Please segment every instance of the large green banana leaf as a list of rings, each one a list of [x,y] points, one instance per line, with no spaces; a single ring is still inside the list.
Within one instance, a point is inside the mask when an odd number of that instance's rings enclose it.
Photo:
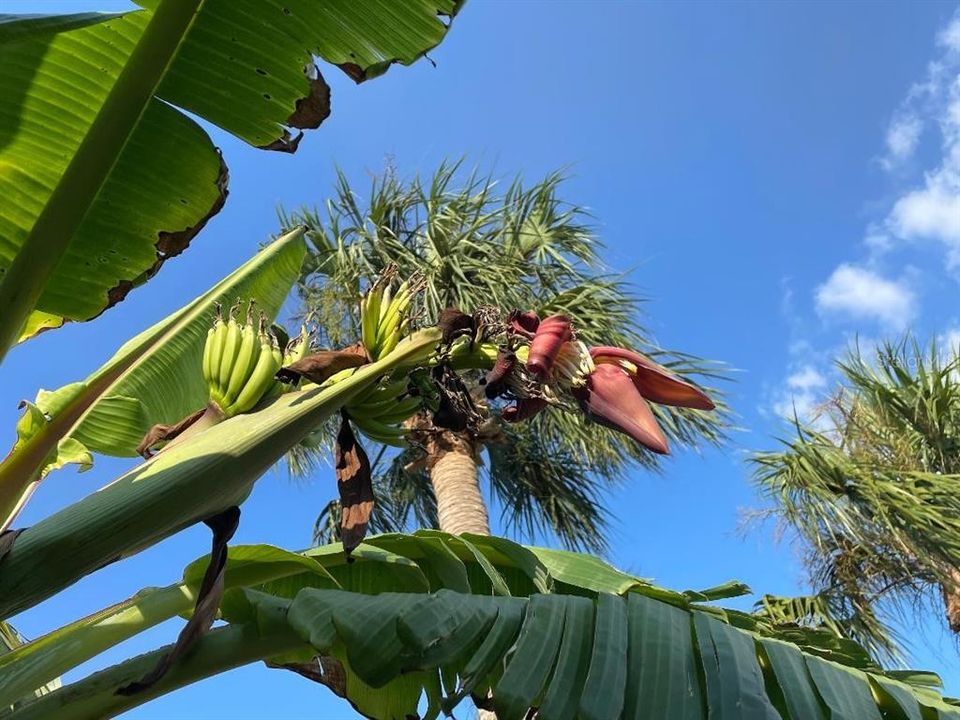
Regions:
[[[143,674],[166,649],[121,664],[28,704],[13,718],[75,718],[112,715],[202,677],[258,658],[302,672],[312,667],[323,682],[315,656],[323,654],[325,667],[338,666],[345,675],[325,679],[364,715],[384,720],[416,717],[426,697],[429,718],[449,710],[470,693],[484,699],[489,689],[500,720],[525,717],[533,706],[541,719],[566,718],[661,720],[882,720],[958,720],[960,710],[928,685],[907,684],[904,673],[885,673],[844,644],[832,646],[818,631],[778,628],[741,613],[702,604],[693,598],[725,596],[745,589],[731,583],[705,591],[677,593],[618,571],[595,557],[522,546],[499,538],[448,535],[432,531],[406,535],[377,535],[358,548],[349,564],[337,544],[295,555],[267,546],[240,546],[230,550],[222,614],[232,625],[211,632],[184,661],[145,695],[117,696],[115,688]],[[37,641],[20,652],[21,661],[33,652],[49,656],[77,646],[76,637],[62,631],[50,642]],[[196,588],[207,561],[203,557],[185,570],[183,587]],[[29,682],[16,681],[20,693],[46,677],[33,673]],[[16,670],[2,664],[0,693],[10,687],[5,675]],[[317,568],[297,564],[310,558]],[[48,663],[46,676],[58,670]]]
[[[238,415],[173,444],[102,489],[22,531],[3,560],[0,575],[0,619],[4,619],[44,599],[105,564],[133,554],[186,527],[243,502],[257,479],[293,446],[363,390],[394,369],[422,364],[435,350],[442,334],[434,327],[406,337],[389,355],[354,370],[343,371],[323,385],[284,394],[255,412]]]
[[[122,299],[131,288],[151,277],[165,260],[182,252],[226,198],[227,169],[205,132],[180,109],[203,118],[257,147],[294,151],[301,129],[317,127],[330,111],[329,88],[314,67],[315,58],[340,67],[358,82],[384,72],[392,62],[410,64],[441,41],[460,0],[151,0],[128,13],[0,17],[0,195],[5,199],[0,214],[0,360],[13,342],[69,320],[88,320]]]
[[[174,423],[205,404],[208,392],[199,371],[203,345],[217,303],[227,307],[236,301],[253,299],[264,313],[274,318],[298,276],[306,251],[300,228],[282,236],[198,298],[125,343],[105,364],[83,381],[72,383],[53,391],[40,391],[34,403],[24,402],[25,411],[17,426],[17,440],[12,450],[0,465],[0,531],[8,526],[37,485],[48,472],[73,461],[87,468],[92,462],[91,451],[118,456],[135,456],[135,449],[145,432],[156,423]]]

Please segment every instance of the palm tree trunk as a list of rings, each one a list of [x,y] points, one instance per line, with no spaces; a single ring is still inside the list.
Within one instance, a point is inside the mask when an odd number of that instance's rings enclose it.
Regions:
[[[467,436],[450,431],[444,431],[432,434],[427,446],[427,466],[437,503],[440,530],[453,534],[470,533],[484,535],[490,535],[487,508],[480,491],[478,473],[478,449]]]
[[[437,502],[439,528],[452,534],[469,533],[483,535],[490,535],[488,512],[479,487],[478,467],[479,449],[466,435],[447,430],[431,434],[427,444],[427,467]],[[493,711],[477,707],[477,720],[497,720],[497,716]]]

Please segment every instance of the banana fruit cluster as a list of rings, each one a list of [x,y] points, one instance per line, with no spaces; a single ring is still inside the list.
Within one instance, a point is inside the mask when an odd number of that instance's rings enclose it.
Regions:
[[[402,282],[393,292],[394,268],[390,267],[380,277],[361,300],[361,339],[369,357],[374,361],[387,355],[395,349],[408,330],[410,309],[423,284],[422,278],[414,277]],[[420,398],[409,393],[409,377],[404,373],[399,376],[388,376],[375,386],[359,395],[347,405],[347,411],[355,427],[373,441],[400,447],[406,446],[406,430],[401,423],[419,410],[422,404]]]
[[[361,300],[361,339],[371,360],[377,360],[391,352],[397,345],[407,331],[407,322],[410,308],[420,288],[421,283],[416,277],[401,283],[394,294],[392,290],[394,272],[389,271],[382,274]]]
[[[404,374],[398,378],[387,377],[347,405],[348,414],[355,427],[371,440],[392,446],[405,447],[407,430],[400,424],[421,408],[421,397],[410,395],[408,377]]]
[[[218,306],[213,326],[208,331],[202,362],[203,377],[208,386],[210,401],[216,404],[228,418],[250,410],[266,397],[277,395],[290,388],[276,381],[275,376],[280,367],[303,357],[307,351],[308,341],[305,329],[282,350],[275,335],[267,329],[267,318],[261,313],[258,323],[254,323],[253,301],[248,306],[245,322],[241,324],[234,317],[238,304],[232,307],[225,321]]]

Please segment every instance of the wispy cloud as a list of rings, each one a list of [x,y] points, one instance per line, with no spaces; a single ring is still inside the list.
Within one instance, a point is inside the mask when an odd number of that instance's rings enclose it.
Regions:
[[[888,280],[870,270],[850,264],[843,264],[836,268],[828,280],[816,289],[815,300],[817,310],[822,316],[838,315],[854,319],[873,319],[890,328],[899,330],[905,327],[916,313],[916,301],[913,292],[901,281]]]
[[[818,407],[823,401],[823,392],[827,385],[827,378],[812,365],[802,365],[788,376],[783,387],[776,393],[772,404],[773,410],[777,415],[792,420],[795,416],[804,422],[809,422],[815,419]]]
[[[928,64],[926,77],[912,86],[903,101],[894,113],[886,134],[886,154],[879,160],[886,170],[895,170],[913,158],[926,127],[935,122],[944,105],[943,98],[948,93],[950,84],[956,78],[957,66],[960,61],[960,11],[958,11],[944,29],[938,34],[937,45],[941,50],[940,56]]]
[[[887,154],[881,161],[886,169],[891,169],[901,164],[912,157],[918,145],[923,128],[923,124],[918,116],[912,113],[906,113],[894,119],[889,126],[886,137]]]
[[[786,286],[783,311],[791,329],[787,375],[765,393],[764,411],[817,424],[821,416],[816,412],[825,399],[833,376],[827,368],[829,359],[842,352],[843,343],[857,342],[862,350],[874,342],[862,333],[902,331],[919,315],[919,298],[914,289],[922,287],[916,268],[903,265],[903,250],[920,241],[938,243],[945,251],[947,269],[960,270],[960,8],[936,37],[937,52],[920,80],[910,87],[899,106],[893,110],[878,161],[899,189],[888,204],[870,215],[862,237],[864,256],[839,263],[825,280],[813,288],[812,299],[818,316],[829,324],[813,333],[822,339],[812,343],[794,293]],[[826,342],[835,346],[824,349],[822,331],[841,329],[842,343]],[[942,336],[941,341],[960,348],[960,325]],[[876,328],[865,327],[865,323],[874,323]]]
[[[913,86],[890,126],[887,137],[888,154],[882,161],[889,168],[912,156],[918,144],[924,124],[936,124],[939,128],[941,143],[941,157],[938,164],[924,175],[922,184],[909,189],[896,201],[886,221],[886,227],[893,236],[906,241],[932,240],[945,245],[947,266],[952,270],[960,266],[960,10],[938,36],[938,45],[941,49],[940,57],[929,64],[925,81]]]

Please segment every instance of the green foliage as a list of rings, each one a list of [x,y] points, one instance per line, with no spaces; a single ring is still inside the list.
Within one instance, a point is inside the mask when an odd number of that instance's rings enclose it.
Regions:
[[[316,128],[330,113],[330,90],[313,63],[317,60],[337,66],[358,82],[383,73],[394,61],[409,65],[442,40],[460,2],[408,0],[401,5],[389,0],[319,2],[315,0],[142,0],[143,8],[124,13],[45,16],[0,16],[0,93],[6,99],[0,118],[0,191],[6,199],[0,218],[0,296],[5,311],[0,320],[0,358],[15,341],[70,320],[88,320],[124,298],[130,289],[148,280],[166,260],[182,252],[226,199],[227,168],[204,130],[182,111],[196,115],[259,148],[295,152],[302,130]]]
[[[949,596],[957,591],[957,570],[960,566],[960,404],[957,355],[943,355],[935,342],[925,349],[908,339],[898,343],[884,343],[866,358],[857,348],[838,364],[843,381],[825,404],[815,427],[796,424],[796,438],[783,441],[783,450],[755,454],[756,482],[772,504],[771,512],[796,533],[808,548],[808,563],[812,582],[831,610],[854,624],[834,630],[859,639],[881,655],[895,654],[897,644],[889,626],[891,613]]]
[[[136,466],[105,487],[22,531],[4,558],[0,582],[0,619],[33,605],[110,562],[139,551],[188,526],[244,502],[254,484],[287,450],[357,395],[395,369],[415,367],[423,363],[439,342],[439,331],[428,329],[415,332],[384,358],[357,369],[346,370],[319,386],[313,385],[281,395],[253,413],[239,415],[189,436],[184,434],[149,461]]]
[[[610,272],[598,258],[602,248],[585,210],[562,199],[563,175],[555,172],[529,187],[518,179],[502,188],[492,177],[463,172],[462,162],[442,164],[432,176],[404,181],[391,168],[371,181],[369,191],[356,191],[340,173],[335,193],[321,211],[304,209],[281,217],[283,226],[305,223],[311,247],[299,289],[302,301],[301,315],[326,345],[343,346],[359,337],[358,303],[367,284],[392,263],[402,278],[418,272],[426,278],[426,289],[418,313],[422,323],[434,323],[442,310],[451,305],[469,312],[490,304],[505,311],[515,308],[570,315],[583,341],[638,348],[685,379],[717,380],[724,376],[719,365],[656,347],[637,319],[638,298],[623,276]],[[543,533],[554,534],[566,547],[605,551],[606,514],[600,505],[605,491],[633,464],[657,469],[658,458],[621,434],[586,421],[579,413],[545,412],[523,427],[499,429],[487,444],[486,476],[492,493],[504,510],[504,525],[530,539]],[[431,498],[415,499],[413,492],[432,493],[422,474],[405,480],[401,475],[416,456],[407,455],[390,463],[375,484],[400,504],[374,512],[378,528],[396,530],[411,529],[410,519],[430,519]],[[727,421],[725,414],[653,405],[659,421],[670,439],[687,446],[721,442]],[[307,470],[326,444],[318,436],[310,446],[298,448],[290,464],[293,471]],[[317,520],[318,539],[334,539],[328,530],[331,504]],[[522,456],[538,458],[536,463],[506,461]]]
[[[72,461],[86,468],[93,462],[91,451],[110,455],[136,456],[136,446],[154,423],[173,423],[206,404],[208,391],[199,370],[204,340],[217,304],[229,307],[240,299],[255,300],[261,311],[274,318],[298,275],[306,251],[300,228],[277,239],[215,286],[122,345],[110,359],[83,381],[71,383],[54,391],[41,390],[17,424],[17,443],[0,465],[0,529],[8,525],[36,487],[36,483],[50,471]]]
[[[696,592],[675,593],[621,572],[595,557],[520,545],[498,538],[421,531],[413,535],[379,535],[360,545],[349,563],[338,544],[294,554],[266,546],[240,546],[229,549],[222,613],[229,626],[211,632],[182,665],[163,692],[240,662],[263,658],[269,666],[292,669],[341,692],[360,714],[381,720],[416,716],[425,697],[428,718],[453,709],[468,695],[482,700],[492,688],[494,709],[502,720],[526,717],[531,706],[544,718],[651,718],[809,720],[819,718],[959,718],[960,712],[935,691],[938,679],[930,674],[882,673],[857,645],[820,631],[795,628],[788,631],[755,616],[703,603],[749,591],[738,582]],[[139,659],[116,666],[25,706],[14,718],[75,717],[77,707],[89,715],[116,714],[149,698],[116,695],[116,685],[146,664]],[[206,558],[187,568],[184,579],[193,588],[199,581]],[[237,641],[217,650],[228,636]]]

